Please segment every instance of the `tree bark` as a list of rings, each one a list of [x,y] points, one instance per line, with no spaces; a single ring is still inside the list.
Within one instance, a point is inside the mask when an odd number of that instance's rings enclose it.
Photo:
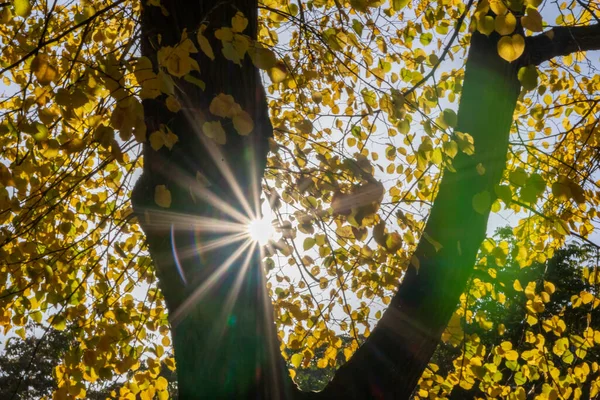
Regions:
[[[427,365],[454,310],[474,265],[479,246],[485,237],[489,210],[479,214],[473,207],[473,198],[485,192],[491,201],[495,200],[494,187],[500,181],[505,165],[510,127],[520,87],[517,75],[517,66],[501,59],[497,52],[498,34],[487,37],[476,32],[472,36],[459,110],[457,131],[470,134],[474,138],[475,152],[472,156],[459,152],[452,163],[456,172],[445,171],[424,232],[432,239],[443,246],[438,252],[427,239],[421,239],[414,254],[419,261],[419,268],[409,267],[401,284],[389,307],[370,336],[349,362],[340,368],[327,390],[344,393],[348,399],[408,399]],[[486,169],[482,176],[475,168],[480,164]]]
[[[144,144],[144,171],[131,196],[135,211],[145,233],[162,292],[169,312],[177,370],[179,399],[235,398],[270,399],[292,397],[293,385],[281,356],[272,311],[256,246],[243,249],[243,242],[233,242],[212,251],[198,251],[200,247],[219,237],[203,229],[202,224],[211,219],[217,222],[240,224],[220,204],[225,204],[250,217],[242,204],[247,198],[253,209],[260,209],[252,200],[256,198],[266,162],[269,138],[272,134],[265,96],[258,72],[247,56],[239,67],[220,55],[222,45],[214,37],[214,31],[221,27],[231,27],[231,18],[240,10],[250,22],[243,34],[256,38],[258,4],[256,0],[218,1],[178,1],[161,2],[163,8],[144,4],[142,15],[142,55],[150,58],[157,73],[157,52],[161,47],[177,45],[185,31],[199,49],[195,36],[201,23],[209,24],[205,35],[211,42],[216,58],[211,60],[201,52],[190,55],[198,61],[200,73],[195,76],[205,82],[205,90],[184,79],[176,79],[176,96],[183,107],[176,115],[165,107],[165,96],[143,100],[148,135],[164,125],[177,135],[179,141],[170,149],[153,150],[149,143]],[[203,122],[218,119],[209,113],[210,101],[221,93],[230,95],[254,120],[254,130],[249,136],[241,136],[230,126],[225,126],[228,141],[219,147],[205,137],[201,129]],[[153,202],[156,185],[164,185],[171,191],[172,203],[169,209],[162,209]],[[196,179],[199,172],[211,183],[208,189]],[[219,201],[212,204],[206,194],[207,190]],[[232,263],[230,257],[237,253],[238,257]]]
[[[485,36],[475,32],[472,37],[459,111],[457,131],[468,133],[474,138],[475,153],[471,156],[459,152],[453,163],[456,172],[445,172],[425,230],[426,235],[443,246],[438,252],[428,240],[421,240],[415,253],[420,265],[418,269],[410,267],[390,306],[366,342],[321,393],[300,393],[290,380],[281,355],[273,321],[273,315],[256,249],[240,250],[240,243],[234,243],[212,252],[197,252],[197,245],[215,238],[201,229],[199,217],[235,222],[221,207],[193,193],[201,191],[195,177],[199,171],[211,182],[210,190],[222,202],[243,211],[239,198],[255,199],[265,166],[269,138],[272,133],[265,96],[258,73],[247,56],[238,67],[218,54],[212,62],[200,52],[194,56],[202,70],[198,76],[206,85],[204,90],[183,79],[176,80],[177,96],[184,107],[177,115],[167,110],[164,96],[143,102],[149,134],[166,124],[180,139],[173,149],[153,150],[148,142],[144,146],[144,171],[132,194],[134,209],[146,236],[170,317],[177,369],[180,399],[232,398],[291,399],[409,399],[433,353],[471,273],[479,247],[485,236],[489,210],[479,214],[472,206],[475,195],[495,199],[494,188],[500,181],[505,165],[510,127],[520,88],[517,74],[520,63],[507,63],[497,55],[498,34]],[[193,38],[201,22],[209,23],[206,35],[217,54],[222,46],[211,39],[216,28],[230,26],[231,17],[239,10],[249,19],[249,25],[245,33],[255,39],[257,24],[257,0],[234,0],[230,2],[173,0],[163,3],[163,8],[144,5],[142,16],[142,55],[150,57],[157,72],[157,49],[177,44],[185,30]],[[228,127],[226,144],[220,148],[205,139],[200,128],[209,118],[209,102],[219,93],[230,94],[254,119],[255,131],[244,138]],[[544,38],[527,40],[527,54],[521,59],[534,64],[573,49],[571,43],[561,50]],[[166,185],[172,193],[172,207],[166,212],[153,202],[156,185]],[[219,269],[236,250],[242,255],[223,272]],[[234,176],[239,188],[238,194],[228,182],[229,176]],[[250,260],[246,275],[240,275],[246,256]],[[478,174],[476,167],[480,164],[485,168],[485,174]],[[562,38],[562,30],[554,36]]]

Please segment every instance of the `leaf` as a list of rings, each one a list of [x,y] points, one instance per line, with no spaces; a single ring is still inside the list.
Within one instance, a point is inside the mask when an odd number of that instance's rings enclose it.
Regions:
[[[521,67],[518,72],[518,78],[521,84],[525,90],[529,91],[535,89],[538,85],[538,72],[536,66],[532,65],[528,65],[530,66]]]
[[[525,42],[523,36],[516,34],[511,36],[505,36],[500,39],[498,43],[498,54],[504,59],[509,62],[515,61],[523,54],[525,46]]]
[[[493,17],[488,15],[485,15],[477,19],[477,30],[481,33],[487,36],[489,36],[495,29],[495,21]]]
[[[245,136],[249,134],[253,131],[254,127],[254,123],[251,117],[246,111],[241,111],[232,118],[233,125],[236,130],[240,135]]]
[[[275,66],[269,69],[268,72],[270,78],[273,83],[279,83],[285,80],[285,79],[287,75],[287,68],[284,63],[280,61],[281,62],[277,62]]]
[[[353,19],[352,22],[352,27],[355,32],[360,36],[362,36],[362,34],[364,26],[359,20],[355,19]]]
[[[251,47],[248,52],[253,63],[257,68],[264,70],[268,70],[274,67],[277,63],[277,59],[274,52],[272,50],[256,45],[258,46]]]
[[[527,8],[527,15],[522,17],[521,20],[523,27],[533,32],[543,32],[543,23],[541,14],[537,10],[533,8]]]
[[[425,46],[430,44],[433,38],[433,36],[430,32],[426,32],[422,34],[421,34],[419,39],[422,45],[423,44]]]
[[[443,112],[442,118],[446,125],[453,128],[457,126],[457,116],[455,111],[451,109],[444,109]]]
[[[316,241],[314,238],[310,237],[309,237],[305,239],[303,243],[303,249],[306,251],[310,249],[315,245]]]
[[[396,11],[400,11],[408,5],[409,0],[392,0],[392,5],[394,10]]]
[[[214,60],[215,56],[211,45],[207,38],[203,34],[206,29],[207,29],[207,25],[206,24],[202,24],[199,29],[197,35],[197,40],[200,47],[200,49],[206,56],[212,60]]]
[[[515,291],[522,292],[523,290],[523,288],[519,280],[515,280],[513,283],[513,287]]]
[[[30,13],[31,9],[31,5],[29,0],[14,0],[14,4],[15,14],[20,17],[27,17]]]
[[[52,319],[51,323],[53,328],[57,330],[62,331],[66,329],[66,319],[62,316],[58,314],[56,314]]]
[[[514,32],[516,25],[517,21],[514,15],[510,11],[505,15],[500,15],[496,16],[495,21],[495,29],[499,34],[504,35],[508,35]]]
[[[515,361],[518,359],[519,355],[517,351],[513,350],[510,350],[506,352],[505,355],[506,360],[511,361]]]
[[[505,15],[508,11],[508,9],[505,4],[505,0],[490,0],[489,3],[490,8],[497,16],[501,16]]]
[[[231,21],[232,29],[233,32],[235,32],[239,33],[244,31],[248,25],[248,19],[245,17],[243,13],[239,12],[237,12]]]
[[[157,185],[155,188],[154,200],[157,205],[163,208],[170,208],[172,200],[171,196],[171,192],[169,190],[165,185]]]
[[[315,91],[313,93],[312,91],[311,97],[314,103],[319,104],[322,102],[323,97],[321,93],[322,92]]]
[[[212,139],[217,143],[223,145],[226,143],[226,134],[222,126],[220,121],[206,121],[202,126],[202,130],[204,134],[208,137]]]
[[[291,363],[296,369],[299,368],[303,359],[303,355],[302,353],[298,353],[291,356]]]
[[[154,383],[155,388],[160,391],[167,390],[168,386],[168,382],[164,377],[160,376],[159,376]]]
[[[195,85],[201,89],[201,90],[205,90],[206,89],[206,85],[205,82],[189,74],[185,76],[184,75],[184,80],[185,80]]]
[[[564,236],[569,235],[570,231],[570,229],[567,223],[561,219],[557,217],[554,221],[554,225],[556,230],[559,234]]]
[[[214,115],[223,118],[228,117],[230,118],[234,116],[242,109],[234,100],[233,96],[221,93],[213,98],[209,107],[209,111]]]
[[[181,105],[177,99],[173,96],[168,96],[165,102],[166,105],[169,111],[176,113],[181,109]]]
[[[489,191],[485,191],[478,193],[473,197],[472,202],[473,208],[477,213],[484,214],[488,212],[490,208],[491,204],[491,197]]]
[[[38,54],[33,60],[31,64],[31,69],[40,84],[43,86],[49,85],[56,78],[57,72],[56,68],[50,64],[49,60],[49,56],[45,54]]]

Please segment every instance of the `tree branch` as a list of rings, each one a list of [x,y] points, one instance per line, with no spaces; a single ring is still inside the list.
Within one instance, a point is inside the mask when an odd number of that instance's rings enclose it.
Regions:
[[[538,65],[555,57],[560,56],[564,56],[579,51],[600,50],[600,24],[592,24],[594,25],[571,27],[555,27],[548,31],[535,36],[526,38],[526,53],[523,59],[525,65]]]

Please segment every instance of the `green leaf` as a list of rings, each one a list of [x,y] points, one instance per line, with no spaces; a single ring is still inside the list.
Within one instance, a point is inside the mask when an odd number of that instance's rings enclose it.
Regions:
[[[360,36],[362,36],[363,30],[364,25],[359,21],[357,19],[353,19],[352,23],[352,27],[355,32]]]
[[[310,237],[309,237],[305,239],[303,243],[303,249],[306,251],[310,249],[316,244],[316,240],[314,238]]]
[[[526,91],[534,90],[538,85],[538,72],[536,67],[532,65],[528,65],[530,66],[521,67],[518,72],[518,78],[521,84]]]
[[[491,197],[489,191],[484,191],[475,195],[472,200],[472,204],[475,211],[481,214],[484,214],[489,211],[491,204]]]
[[[508,205],[512,200],[512,191],[509,185],[497,185],[495,188],[495,192],[497,197],[503,201],[504,203]]]
[[[57,314],[52,319],[52,325],[54,329],[61,331],[65,329],[66,329],[66,321],[64,317]]]
[[[42,314],[40,311],[35,311],[31,313],[30,316],[35,322],[40,323],[41,323],[43,315]]]
[[[185,80],[199,87],[200,89],[205,90],[206,86],[205,82],[189,74],[188,74],[184,76],[184,80]]]
[[[515,383],[520,386],[526,383],[527,382],[527,378],[522,374],[524,373],[520,372],[521,371],[515,373],[514,378]]]
[[[446,125],[450,127],[456,127],[457,125],[457,117],[456,112],[450,109],[444,109],[443,112],[442,118]]]
[[[426,45],[430,44],[433,38],[433,36],[431,33],[427,32],[422,34],[421,33],[420,40],[421,44]]]
[[[393,0],[393,3],[392,3],[394,11],[399,11],[401,10],[408,5],[409,0]]]

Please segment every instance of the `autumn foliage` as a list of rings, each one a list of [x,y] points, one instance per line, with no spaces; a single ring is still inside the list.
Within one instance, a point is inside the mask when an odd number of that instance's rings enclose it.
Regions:
[[[567,243],[585,243],[598,251],[600,66],[600,5],[593,1],[495,0],[350,0],[189,2],[160,0],[15,0],[0,3],[0,322],[4,336],[36,337],[42,343],[48,329],[67,330],[74,343],[54,368],[55,399],[85,398],[89,389],[126,382],[111,394],[113,398],[167,399],[170,393],[160,370],[177,368],[181,394],[251,397],[272,385],[271,398],[458,398],[457,393],[508,399],[595,398],[600,392],[598,259],[589,256],[575,268],[584,285],[566,301],[563,282],[550,280],[540,269]],[[321,394],[299,392],[290,382],[301,368],[333,369],[345,364]],[[277,232],[261,251],[246,229],[262,212],[267,210]],[[523,311],[522,335],[517,337],[481,305],[492,308],[516,307]],[[494,223],[507,218],[513,229],[506,237],[487,237],[488,215]],[[439,343],[452,348],[442,369],[431,358]],[[37,367],[35,349],[22,376]],[[235,368],[214,361],[219,358],[237,361]],[[196,378],[207,382],[201,389],[192,384]],[[26,330],[34,322],[48,328]]]

